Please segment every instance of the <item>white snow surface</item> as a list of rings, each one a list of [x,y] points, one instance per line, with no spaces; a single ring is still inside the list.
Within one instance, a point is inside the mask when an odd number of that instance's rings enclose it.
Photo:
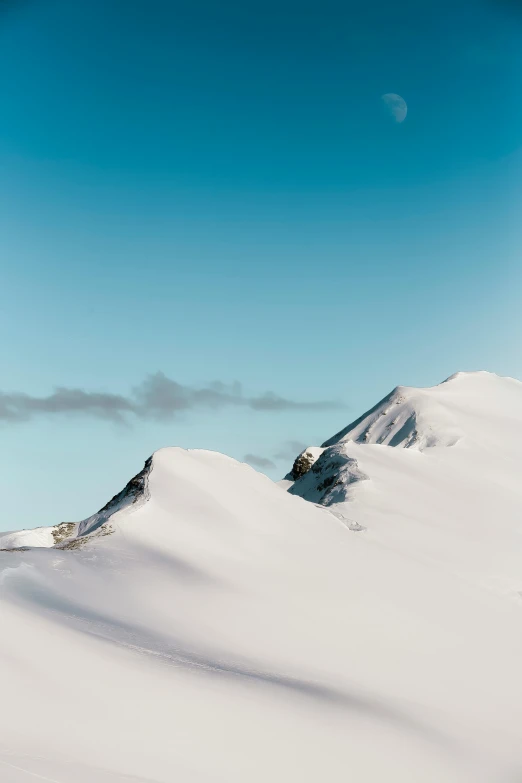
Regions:
[[[25,530],[0,533],[0,549],[13,549],[23,547],[50,547],[54,545],[54,540],[51,527],[41,527],[39,528],[29,529]]]
[[[33,540],[30,549],[0,552],[0,665],[2,688],[0,719],[0,782],[19,783],[46,780],[55,783],[259,783],[269,781],[388,783],[520,783],[522,776],[522,491],[519,475],[522,458],[522,383],[482,373],[459,375],[432,389],[398,389],[383,404],[386,413],[373,414],[325,445],[317,465],[334,449],[333,475],[350,486],[325,508],[290,494],[248,466],[214,452],[165,449],[154,454],[143,496],[126,505],[121,503],[102,525],[81,536],[77,527],[63,549]],[[398,434],[414,415],[417,440]],[[353,460],[363,478],[354,478]]]
[[[302,451],[299,456],[306,454],[310,456],[313,463],[320,457],[324,450],[324,448],[315,446],[309,446]]]
[[[500,429],[496,430],[494,437],[502,436],[506,419],[520,401],[522,386],[519,381],[509,378],[501,378],[491,373],[481,372],[457,373],[435,387],[423,388],[397,387],[368,412],[323,444],[324,447],[348,441],[355,441],[359,443],[380,444],[423,450],[430,447],[455,445],[465,434],[477,436],[482,428],[482,416],[488,417],[485,424],[491,426],[495,420]]]

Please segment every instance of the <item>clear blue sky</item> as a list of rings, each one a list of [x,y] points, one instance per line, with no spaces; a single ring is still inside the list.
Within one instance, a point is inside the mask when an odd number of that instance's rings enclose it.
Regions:
[[[275,463],[268,471],[274,478],[288,470],[296,443],[317,443],[332,434],[398,384],[433,385],[459,369],[485,369],[522,378],[521,329],[522,11],[516,2],[478,0],[339,2],[148,0],[3,0],[0,4],[0,319],[1,331],[0,466],[3,482],[0,530],[79,519],[93,513],[135,473],[153,450],[166,444],[217,449],[241,459],[249,453]],[[141,385],[158,370],[180,387],[167,386],[174,412],[151,400],[158,391]],[[384,109],[382,93],[400,93],[408,103],[407,119],[400,124]],[[60,406],[73,389],[85,391],[74,414]],[[124,422],[113,421],[105,406],[115,405]],[[345,407],[312,404],[326,400],[341,401]],[[276,405],[258,404],[267,391]],[[98,409],[91,393],[106,394]],[[243,397],[227,384],[241,382]]]

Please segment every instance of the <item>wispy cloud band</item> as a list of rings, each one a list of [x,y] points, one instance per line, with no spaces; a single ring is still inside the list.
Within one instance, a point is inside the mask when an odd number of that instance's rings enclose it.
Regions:
[[[0,392],[0,421],[12,423],[27,421],[38,416],[75,414],[119,422],[129,422],[135,419],[168,420],[183,412],[208,410],[216,411],[231,407],[246,408],[262,412],[295,411],[317,411],[343,407],[337,401],[301,401],[289,399],[270,392],[253,396],[245,395],[239,383],[228,384],[217,382],[198,387],[183,385],[159,372],[149,376],[127,396],[119,394],[102,392],[92,392],[77,388],[59,387],[47,396],[40,397],[20,392]]]
[[[256,468],[265,469],[272,469],[276,467],[275,463],[271,459],[258,455],[251,453],[247,453],[244,457],[244,461]]]

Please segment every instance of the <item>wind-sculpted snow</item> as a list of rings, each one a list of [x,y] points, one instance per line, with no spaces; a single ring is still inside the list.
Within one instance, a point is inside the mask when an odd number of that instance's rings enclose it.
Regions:
[[[4,549],[9,550],[24,547],[39,547],[37,546],[49,547],[54,545],[54,539],[52,533],[53,529],[48,527],[42,527],[33,529],[0,533],[0,550]]]
[[[473,437],[483,429],[481,419],[485,416],[485,431],[497,421],[502,421],[512,413],[519,422],[517,410],[522,398],[522,383],[510,378],[503,378],[487,372],[456,373],[438,386],[425,389],[398,387],[366,413],[324,443],[323,448],[346,440],[366,444],[378,444],[422,450],[438,446],[454,446],[463,438]]]
[[[0,552],[0,669],[2,676],[0,723],[0,782],[29,783],[38,778],[58,783],[275,783],[355,780],[359,783],[516,783],[522,779],[522,549],[520,464],[522,459],[522,386],[514,381],[483,375],[463,377],[408,397],[422,439],[430,431],[442,443],[439,426],[453,427],[460,435],[456,444],[406,449],[370,442],[378,427],[373,424],[367,443],[346,439],[313,451],[310,468],[292,486],[312,503],[281,488],[248,466],[213,452],[165,449],[155,453],[143,472],[84,526],[34,534],[33,545]]]
[[[152,464],[152,456],[145,463],[144,469],[131,479],[121,492],[116,495],[99,511],[95,514],[79,523],[78,530],[78,536],[83,536],[92,533],[108,522],[111,517],[116,513],[123,510],[129,506],[137,503],[144,502],[148,499],[148,479]]]
[[[462,435],[451,415],[433,396],[427,400],[424,390],[398,387],[388,395],[375,407],[323,444],[324,448],[344,441],[354,441],[359,443],[388,445],[396,447],[424,449],[440,445],[447,446],[455,445]]]

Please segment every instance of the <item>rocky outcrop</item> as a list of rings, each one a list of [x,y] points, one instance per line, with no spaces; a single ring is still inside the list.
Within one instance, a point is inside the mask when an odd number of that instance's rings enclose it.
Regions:
[[[369,478],[359,467],[357,460],[347,455],[343,444],[339,444],[323,450],[320,455],[308,470],[297,479],[288,491],[314,503],[319,503],[326,506],[346,500],[350,485],[356,482]]]
[[[311,468],[316,460],[316,459],[310,451],[304,450],[295,460],[291,471],[290,472],[291,479],[295,481],[305,475]]]
[[[78,536],[85,536],[95,531],[107,522],[115,513],[132,504],[148,499],[148,480],[152,467],[153,458],[151,456],[145,463],[144,468],[129,481],[123,490],[116,495],[99,511],[95,514],[79,523],[78,530]]]

